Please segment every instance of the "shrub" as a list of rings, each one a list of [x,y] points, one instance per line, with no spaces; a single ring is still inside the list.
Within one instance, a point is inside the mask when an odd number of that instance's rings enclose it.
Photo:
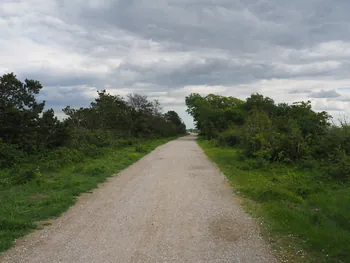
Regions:
[[[82,152],[76,149],[71,149],[66,147],[62,147],[53,151],[47,152],[43,154],[41,159],[42,167],[48,169],[52,169],[54,170],[64,166],[65,165],[79,162],[83,160],[83,156]]]
[[[21,162],[21,161],[25,155],[23,151],[19,150],[17,150],[15,146],[8,144],[6,144],[0,137],[0,168],[11,167],[15,165],[17,163]]]
[[[35,180],[39,185],[41,182],[41,173],[39,167],[35,167],[34,166],[26,168],[19,169],[21,168],[16,167],[10,170],[7,175],[6,181],[4,180],[2,181],[3,185],[3,186],[20,185],[28,183]]]
[[[116,140],[113,145],[113,146],[120,147],[125,147],[134,145],[138,140],[134,138],[121,138],[117,140]]]
[[[332,157],[331,155],[327,169],[329,176],[337,180],[344,181],[350,181],[350,156],[346,154],[344,150],[340,149],[337,149],[337,150]]]
[[[79,151],[82,156],[94,158],[100,156],[103,152],[102,148],[99,147],[95,145],[91,144],[84,144],[80,146]],[[83,160],[83,157],[82,158]]]
[[[241,127],[237,127],[227,129],[226,131],[220,133],[217,140],[219,145],[228,146],[235,146],[240,144],[241,140]]]
[[[142,152],[146,152],[147,150],[147,149],[144,145],[140,144],[138,145],[136,145],[135,148],[135,152],[142,153]]]

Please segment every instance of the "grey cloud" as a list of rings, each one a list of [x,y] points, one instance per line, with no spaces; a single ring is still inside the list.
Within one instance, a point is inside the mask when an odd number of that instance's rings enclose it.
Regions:
[[[272,45],[279,45],[289,47],[304,47],[322,41],[344,39],[344,32],[349,33],[349,22],[345,10],[350,9],[350,3],[346,1],[337,2],[337,5],[328,1],[307,1],[297,0],[292,2],[284,1],[250,1],[243,4],[239,1],[200,1],[154,1],[150,4],[142,1],[119,0],[107,5],[103,8],[92,8],[86,7],[82,13],[86,14],[82,22],[102,27],[110,26],[122,28],[145,38],[150,38],[160,41],[176,42],[191,46],[203,46],[236,50],[252,51],[262,43],[268,43]]]
[[[229,57],[223,58],[207,58],[203,54],[202,57],[199,56],[181,65],[172,65],[171,62],[159,61],[156,63],[146,66],[141,66],[134,63],[123,63],[116,71],[116,75],[122,75],[125,71],[134,77],[125,82],[128,86],[135,82],[141,82],[155,84],[165,87],[172,88],[176,88],[188,85],[232,85],[249,83],[263,79],[285,79],[305,77],[314,77],[331,75],[336,69],[331,67],[317,67],[313,65],[296,65],[296,69],[294,66],[280,65],[270,62],[261,62],[252,60],[234,59]]]
[[[311,92],[311,90],[293,90],[288,93],[290,94],[307,94]]]
[[[320,111],[328,111],[339,112],[343,111],[343,109],[342,105],[331,103],[330,105],[329,103],[323,104],[325,103],[316,102],[316,104],[314,108],[315,110]]]
[[[269,70],[258,74],[253,66],[240,69],[232,68],[232,73],[208,74],[199,78],[199,84],[209,81],[205,84],[223,84],[253,80],[263,78],[285,78],[305,76],[316,76],[322,74],[334,74],[334,71],[328,72],[324,70],[294,72],[278,69],[272,70],[271,62],[280,59],[275,57],[270,57],[277,45],[292,49],[302,46],[309,46],[320,41],[311,42],[313,38],[308,30],[320,25],[320,19],[329,16],[329,23],[341,23],[345,26],[350,24],[348,20],[344,15],[337,16],[331,15],[330,11],[343,13],[344,8],[350,7],[349,2],[341,1],[336,7],[329,2],[315,1],[307,2],[299,0],[293,2],[281,1],[274,3],[267,1],[247,1],[243,4],[239,1],[178,1],[155,1],[148,3],[141,1],[120,0],[118,1],[105,1],[105,5],[100,6],[75,4],[65,1],[61,5],[61,15],[67,22],[72,21],[86,29],[90,32],[79,40],[81,50],[86,45],[84,52],[93,51],[93,45],[102,45],[106,51],[95,54],[105,57],[114,53],[113,44],[118,46],[122,39],[116,39],[114,43],[100,37],[95,33],[102,30],[114,36],[119,34],[116,29],[128,32],[143,39],[151,39],[166,45],[167,50],[189,50],[206,48],[211,49],[223,49],[232,57],[249,57]],[[157,79],[181,82],[176,72],[166,74]],[[196,77],[191,78],[184,76],[185,82],[178,84],[183,85],[189,83],[193,85],[196,81]],[[324,42],[334,30],[329,30],[325,28],[322,32]],[[303,59],[303,55],[295,51],[296,58]],[[126,41],[122,48],[127,52],[128,42]],[[239,72],[238,77],[233,73]],[[222,68],[229,71],[228,67]],[[308,14],[307,18],[303,15]]]
[[[88,87],[103,88],[124,92],[133,91],[163,97],[171,97],[172,92],[189,85],[198,86],[225,86],[238,92],[236,96],[248,95],[253,88],[236,88],[240,85],[247,87],[251,84],[260,83],[253,91],[263,91],[264,81],[275,80],[287,80],[280,85],[269,89],[283,90],[291,97],[309,96],[313,98],[324,98],[345,99],[335,90],[328,90],[334,87],[320,86],[328,89],[313,93],[308,90],[316,87],[300,87],[292,85],[289,80],[320,80],[335,81],[348,78],[350,67],[350,20],[348,16],[350,2],[346,0],[333,1],[321,0],[275,0],[271,1],[267,0],[156,0],[152,1],[130,0],[83,1],[55,0],[21,0],[17,1],[5,1],[4,5],[9,3],[15,7],[10,12],[0,8],[0,29],[2,33],[0,56],[4,59],[11,48],[11,40],[19,51],[26,50],[18,57],[0,61],[0,71],[12,70],[23,78],[32,78],[40,80],[46,88],[42,95],[50,99],[52,105],[59,107],[62,102],[69,102],[73,105],[86,104],[91,97],[86,95]],[[36,51],[19,43],[24,39],[32,41],[37,47]],[[50,53],[52,48],[58,58],[51,56],[52,61],[45,62],[45,55]],[[67,63],[60,64],[59,54],[71,54],[77,57],[64,56]],[[54,87],[63,87],[56,95]],[[41,47],[50,47],[46,52],[41,52]],[[177,102],[168,101],[168,105],[177,105]],[[12,61],[24,61],[20,66]],[[64,92],[71,98],[62,97]],[[66,91],[64,87],[74,87]],[[14,51],[9,57],[17,55]],[[287,88],[283,83],[288,83]]]
[[[253,62],[245,64],[242,62],[232,60],[228,58],[224,59],[214,58],[205,58],[207,59],[198,60],[194,59],[180,66],[171,66],[171,63],[165,62],[158,62],[160,65],[151,65],[148,67],[143,67],[138,65],[125,63],[116,72],[120,74],[125,71],[135,73],[135,78],[131,80],[129,84],[133,81],[157,84],[166,87],[176,87],[188,85],[229,85],[249,82],[266,77],[273,77],[273,66],[255,63]],[[162,63],[165,66],[162,68]]]
[[[340,94],[334,90],[322,90],[318,92],[313,92],[309,94],[309,97],[312,98],[336,98],[341,96],[341,94]]]
[[[20,71],[17,76],[22,79],[26,78],[31,79],[39,80],[42,85],[51,87],[70,86],[76,86],[89,84],[90,85],[96,85],[97,83],[101,83],[102,79],[101,76],[88,74],[89,73],[83,73],[78,71],[76,72],[73,71],[69,72],[62,72],[44,69],[37,69],[39,70],[34,70]]]
[[[350,97],[346,96],[348,97],[342,97],[337,99],[337,101],[346,102],[350,102]]]
[[[301,46],[307,47],[320,41],[311,41],[309,29],[320,25],[318,17],[325,17],[332,9],[341,10],[328,3],[324,2],[316,5],[315,1],[308,3],[301,1],[293,1],[293,5],[285,1],[274,3],[267,1],[249,1],[243,4],[239,1],[180,1],[155,1],[150,4],[139,1],[119,0],[121,1],[107,1],[107,5],[97,8],[86,6],[79,6],[81,16],[74,21],[82,25],[111,30],[118,28],[144,39],[152,39],[165,45],[168,50],[191,50],[212,49],[225,50],[228,57],[251,58],[251,65],[240,66],[226,65],[227,61],[208,62],[203,65],[196,65],[194,61],[189,67],[166,72],[156,71],[152,68],[140,70],[138,65],[129,65],[125,63],[124,67],[131,67],[135,75],[135,81],[143,81],[147,83],[159,83],[170,86],[195,85],[225,85],[239,83],[245,83],[261,79],[280,78],[313,77],[345,73],[350,68],[347,64],[342,68],[335,70],[311,68],[294,72],[290,70],[289,63],[300,63],[295,66],[309,64],[303,53],[296,50]],[[277,45],[292,50],[294,54],[285,61],[280,61],[279,54],[273,52]],[[342,20],[344,25],[348,25],[348,20],[343,16],[338,17],[332,15],[331,19],[340,24]],[[333,39],[327,39],[328,33],[327,28],[323,30],[324,41]],[[344,8],[350,5],[346,2],[341,2],[340,6]],[[108,44],[107,53],[102,56],[108,56],[108,52],[114,52]],[[99,39],[95,38],[92,43],[98,43]],[[134,79],[124,82],[129,85]],[[260,69],[255,68],[255,64],[259,64]],[[200,55],[205,57],[205,50]],[[307,12],[308,18],[303,17]]]
[[[46,107],[52,107],[57,108],[58,106],[62,108],[68,105],[74,107],[87,106],[93,101],[97,94],[97,89],[92,87],[81,86],[63,87],[55,87],[45,86],[41,91],[39,97],[38,95],[38,100],[46,100]]]

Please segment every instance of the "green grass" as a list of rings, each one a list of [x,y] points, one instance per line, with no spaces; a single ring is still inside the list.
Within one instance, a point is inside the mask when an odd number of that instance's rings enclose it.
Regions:
[[[306,262],[329,263],[350,262],[350,186],[326,179],[318,170],[310,170],[278,164],[263,164],[251,159],[246,159],[240,154],[238,149],[230,148],[219,148],[215,142],[200,140],[198,142],[210,159],[216,163],[231,183],[235,191],[245,198],[247,211],[258,218],[264,227],[263,231],[280,257],[291,262]]]
[[[59,216],[63,212],[75,203],[77,196],[84,192],[88,192],[109,177],[127,167],[154,149],[158,146],[167,142],[172,139],[154,139],[140,142],[135,145],[119,148],[113,147],[100,149],[98,156],[94,158],[80,158],[80,162],[71,163],[60,168],[49,169],[47,163],[38,164],[46,169],[40,168],[30,172],[21,173],[21,176],[26,175],[29,179],[13,186],[5,184],[9,175],[16,176],[12,171],[22,172],[25,166],[16,169],[4,170],[0,171],[0,178],[2,182],[0,190],[0,252],[4,251],[12,246],[15,239],[27,234],[38,227],[40,221]]]

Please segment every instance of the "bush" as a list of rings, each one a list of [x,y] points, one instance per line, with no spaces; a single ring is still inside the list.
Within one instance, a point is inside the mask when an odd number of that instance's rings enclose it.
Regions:
[[[147,150],[146,146],[141,144],[137,145],[135,147],[135,152],[140,153],[146,152]]]
[[[42,167],[48,169],[52,169],[54,170],[62,167],[65,165],[79,162],[83,160],[83,153],[80,151],[76,149],[71,149],[66,147],[62,147],[52,151],[44,153],[41,158],[40,163],[42,163]]]
[[[123,138],[119,139],[114,142],[114,146],[117,147],[124,147],[131,146],[138,142],[139,141],[135,138]]]
[[[241,128],[239,127],[235,127],[233,128],[228,129],[225,131],[220,133],[217,140],[218,140],[218,144],[224,146],[235,146],[240,144],[241,140]]]
[[[94,158],[99,156],[103,153],[103,149],[95,145],[91,144],[82,144],[78,150],[82,156]]]
[[[8,144],[6,144],[0,137],[0,168],[12,167],[13,166],[17,163],[21,162],[21,161],[25,155],[23,151],[19,150],[16,149],[15,146]]]
[[[74,128],[71,132],[71,137],[68,146],[72,148],[79,148],[81,144],[85,144],[94,145],[98,147],[104,147],[111,146],[112,143],[116,141],[116,137],[117,137],[112,131],[108,130],[91,130],[84,128]]]
[[[344,181],[350,181],[350,156],[346,154],[344,150],[338,149],[337,150],[334,154],[330,159],[328,164],[327,169],[329,176],[337,180]]]
[[[9,170],[5,171],[4,170],[0,176],[0,186],[3,187],[7,187],[15,185],[20,185],[28,183],[35,180],[39,185],[41,182],[41,173],[39,167],[35,167],[33,166],[31,167],[23,168],[15,167]]]

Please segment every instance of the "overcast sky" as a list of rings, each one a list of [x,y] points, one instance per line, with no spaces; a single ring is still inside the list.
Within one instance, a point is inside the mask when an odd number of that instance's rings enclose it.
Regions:
[[[68,105],[75,107],[87,106],[97,94],[96,90],[105,88],[112,94],[124,95],[135,92],[147,95],[152,99],[159,99],[166,110],[172,109],[177,111],[189,127],[193,127],[192,120],[185,112],[184,98],[193,91],[205,95],[211,93],[245,98],[255,91],[271,97],[278,102],[291,102],[310,99],[315,110],[327,110],[336,118],[350,114],[350,0],[344,0],[143,0],[0,0],[0,74],[14,72],[21,79],[27,78],[39,80],[44,86],[39,99],[47,100],[47,106],[54,108],[57,113],[62,115],[61,109]]]

